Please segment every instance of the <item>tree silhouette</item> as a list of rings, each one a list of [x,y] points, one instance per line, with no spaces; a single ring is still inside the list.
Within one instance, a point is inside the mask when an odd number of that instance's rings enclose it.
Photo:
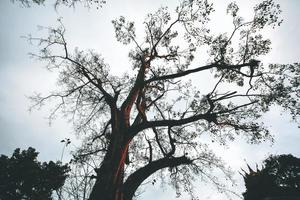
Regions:
[[[271,105],[278,105],[289,111],[295,121],[299,119],[299,84],[300,64],[266,64],[259,60],[270,51],[271,41],[263,37],[262,32],[267,27],[274,28],[282,23],[280,6],[269,0],[265,0],[255,6],[253,12],[253,18],[248,21],[241,17],[238,6],[233,2],[228,5],[227,12],[232,18],[232,29],[230,33],[213,34],[209,28],[210,14],[214,11],[212,3],[205,0],[186,0],[181,2],[172,15],[166,6],[147,16],[144,22],[145,34],[137,39],[134,22],[127,21],[123,16],[113,21],[116,39],[125,45],[134,46],[129,53],[133,70],[121,76],[112,75],[109,66],[100,55],[93,51],[84,52],[78,49],[73,52],[68,48],[65,36],[66,30],[62,23],[56,28],[46,28],[49,34],[46,38],[28,36],[29,41],[40,46],[41,51],[31,55],[48,63],[47,68],[57,72],[59,89],[45,96],[38,94],[31,97],[34,103],[33,107],[38,107],[49,101],[56,102],[49,116],[51,121],[60,110],[73,121],[77,134],[86,134],[82,146],[74,155],[73,161],[81,163],[93,161],[95,168],[95,182],[89,199],[122,200],[132,199],[141,183],[158,171],[162,172],[162,177],[170,177],[170,182],[174,187],[178,195],[183,191],[193,194],[192,179],[197,175],[216,184],[222,190],[222,186],[210,172],[214,169],[220,169],[226,176],[230,176],[220,159],[214,155],[202,137],[210,136],[213,141],[223,144],[235,139],[237,135],[242,135],[251,143],[257,143],[273,137],[259,120],[263,113],[267,112]],[[211,81],[201,82],[201,79],[209,77]],[[197,76],[197,80],[189,81],[188,78]],[[209,59],[199,60],[207,56]]]
[[[4,155],[1,155],[0,160],[0,200],[18,200],[23,199],[38,200],[42,200],[52,199],[52,193],[62,187],[67,176],[69,169],[67,165],[63,165],[59,162],[54,163],[53,161],[46,162],[40,163],[37,159],[38,153],[34,148],[30,147],[26,150],[21,151],[18,147],[10,158]]]
[[[261,170],[257,169],[255,171],[248,166],[250,172],[243,175],[245,181],[246,191],[243,195],[245,200],[259,200],[276,198],[287,199],[295,199],[299,198],[300,194],[300,159],[295,157],[291,155],[282,155],[274,156],[272,155],[264,161],[264,165]]]

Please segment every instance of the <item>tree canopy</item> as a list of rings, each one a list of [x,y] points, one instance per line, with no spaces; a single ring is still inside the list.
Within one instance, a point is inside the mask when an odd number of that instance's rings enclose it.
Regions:
[[[52,193],[62,187],[66,179],[69,168],[67,165],[63,165],[59,162],[55,162],[51,161],[42,163],[37,160],[38,153],[34,148],[30,147],[28,149],[21,151],[18,147],[14,152],[10,158],[8,156],[2,155],[0,157],[0,200],[18,200],[22,199],[35,200],[48,200],[52,199]]]
[[[257,169],[255,171],[249,167],[249,173],[244,174],[245,185],[247,190],[243,195],[245,200],[258,200],[268,198],[280,198],[284,199],[291,198],[295,198],[300,196],[300,159],[293,156],[289,154],[290,155],[278,155],[276,156],[272,155],[267,158],[264,162],[262,169]]]
[[[300,68],[299,63],[283,64],[265,64],[262,59],[271,49],[271,41],[261,33],[268,27],[274,28],[282,23],[280,6],[271,0],[265,0],[255,6],[250,21],[243,18],[236,3],[229,3],[226,13],[232,17],[232,31],[215,34],[209,30],[210,15],[214,12],[213,4],[206,0],[185,0],[171,13],[167,7],[162,7],[155,12],[147,15],[144,21],[144,35],[137,37],[135,23],[127,20],[122,16],[112,21],[117,41],[132,47],[129,53],[132,69],[121,76],[112,75],[109,67],[100,54],[93,51],[84,52],[78,48],[70,50],[65,36],[66,30],[60,19],[58,27],[45,28],[48,32],[48,37],[35,37],[29,36],[28,40],[39,45],[41,51],[31,55],[48,63],[47,68],[59,74],[58,82],[59,88],[48,95],[37,94],[31,97],[35,108],[47,102],[55,102],[49,116],[51,121],[60,111],[74,123],[76,133],[86,135],[81,147],[75,152],[73,162],[79,163],[92,162],[95,170],[95,182],[89,200],[99,199],[114,200],[132,199],[140,186],[146,179],[160,171],[163,177],[170,177],[170,183],[179,195],[184,191],[193,195],[193,180],[196,174],[205,180],[212,181],[220,190],[225,189],[210,172],[215,169],[219,169],[230,179],[230,174],[220,159],[213,154],[204,138],[208,138],[223,145],[241,135],[252,144],[273,138],[260,119],[262,115],[273,105],[281,106],[290,113],[295,122],[299,122],[300,105],[299,98]],[[210,81],[204,83],[200,81],[203,76],[210,76]],[[198,80],[188,80],[192,75],[199,76]]]

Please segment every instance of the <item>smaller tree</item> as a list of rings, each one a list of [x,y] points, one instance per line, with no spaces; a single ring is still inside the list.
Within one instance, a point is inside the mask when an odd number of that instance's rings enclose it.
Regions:
[[[55,162],[51,161],[42,163],[37,160],[38,153],[34,148],[30,147],[26,150],[21,151],[18,147],[10,158],[4,155],[0,155],[0,200],[18,200],[22,199],[39,200],[45,200],[52,199],[52,193],[62,187],[66,179],[69,168],[67,165],[63,165],[59,162]]]
[[[243,176],[245,181],[246,191],[243,195],[245,200],[263,200],[267,198],[269,199],[282,197],[280,198],[284,199],[298,197],[299,199],[300,193],[300,159],[293,156],[289,154],[290,155],[278,155],[276,156],[272,155],[265,160],[263,168],[260,170],[257,168],[255,172],[248,164],[249,173],[245,172]]]

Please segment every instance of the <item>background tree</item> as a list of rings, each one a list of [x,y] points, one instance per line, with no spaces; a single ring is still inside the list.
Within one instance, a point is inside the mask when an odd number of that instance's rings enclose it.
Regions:
[[[73,121],[77,134],[87,134],[81,147],[74,155],[74,162],[96,161],[95,176],[95,183],[89,199],[119,199],[131,199],[142,182],[159,170],[164,178],[169,172],[170,181],[179,196],[182,190],[193,195],[192,181],[195,174],[216,184],[219,189],[224,188],[210,172],[217,167],[230,179],[230,174],[226,169],[220,159],[214,155],[202,138],[209,136],[221,145],[235,139],[237,135],[242,135],[251,143],[257,143],[273,137],[259,120],[271,105],[279,105],[290,112],[294,121],[298,122],[299,112],[299,63],[291,64],[266,64],[260,61],[261,57],[270,51],[271,40],[263,38],[262,31],[267,27],[275,27],[283,22],[279,16],[281,12],[279,5],[270,0],[263,1],[254,7],[253,19],[245,20],[239,15],[238,6],[234,3],[228,4],[227,13],[232,16],[232,33],[213,34],[208,28],[209,16],[214,10],[212,4],[204,0],[182,1],[172,16],[166,7],[162,7],[156,12],[147,16],[144,22],[145,34],[140,40],[135,33],[135,24],[121,17],[113,21],[117,40],[125,45],[134,45],[133,49],[128,53],[132,63],[132,71],[121,76],[112,75],[108,66],[100,55],[92,51],[86,53],[76,48],[73,54],[68,47],[65,37],[66,30],[62,23],[56,28],[45,28],[49,34],[47,38],[27,37],[32,42],[36,42],[41,48],[40,52],[32,55],[43,61],[48,61],[47,68],[59,73],[58,83],[61,88],[45,96],[37,94],[31,98],[37,108],[49,100],[57,102],[49,116],[51,121],[60,110]],[[210,80],[204,85],[195,80],[189,82],[188,77],[194,75],[199,79],[210,76]],[[206,57],[209,59],[199,60]]]
[[[286,199],[291,198],[299,198],[300,194],[300,159],[293,156],[289,154],[290,155],[278,155],[276,156],[272,155],[265,160],[263,166],[261,170],[257,169],[255,171],[249,167],[249,173],[245,173],[243,176],[245,181],[246,191],[243,195],[245,200],[262,200],[266,198],[270,199],[273,198],[275,199],[278,198]]]
[[[52,195],[53,191],[58,191],[59,188],[62,187],[67,176],[69,169],[67,165],[63,165],[59,162],[54,163],[53,161],[46,162],[40,163],[42,162],[37,161],[38,152],[33,148],[30,147],[26,150],[20,151],[19,148],[15,150],[13,154],[10,158],[4,155],[1,155],[0,160],[0,199],[4,200],[8,199],[13,200],[26,199],[31,200],[52,199]]]

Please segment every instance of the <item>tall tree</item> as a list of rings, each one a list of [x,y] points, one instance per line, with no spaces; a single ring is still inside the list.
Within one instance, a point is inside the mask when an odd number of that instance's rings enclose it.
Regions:
[[[42,162],[37,161],[38,152],[36,152],[34,148],[29,147],[27,150],[20,151],[19,148],[15,150],[13,154],[10,158],[4,155],[0,155],[0,200],[17,200],[21,199],[40,200],[48,200],[52,199],[52,193],[59,190],[63,185],[68,173],[69,169],[68,165],[63,165],[59,162],[54,163],[53,161],[40,163]]]
[[[192,181],[194,173],[217,184],[216,178],[208,172],[216,167],[230,176],[219,158],[215,156],[201,139],[205,135],[222,144],[234,139],[238,135],[242,135],[251,143],[256,143],[273,137],[259,120],[263,113],[267,112],[271,105],[278,105],[289,111],[296,123],[300,112],[299,92],[300,64],[265,64],[259,60],[270,51],[271,41],[261,34],[266,27],[275,27],[281,24],[279,5],[270,0],[263,1],[254,7],[252,19],[246,20],[240,16],[238,6],[234,3],[229,3],[226,13],[232,17],[232,31],[228,33],[213,34],[209,28],[210,14],[214,11],[212,3],[206,0],[186,0],[181,2],[172,15],[166,6],[147,16],[144,22],[145,31],[141,41],[137,39],[134,22],[127,21],[123,16],[113,21],[117,41],[133,47],[129,54],[133,70],[121,76],[116,76],[110,73],[109,67],[101,56],[93,51],[86,52],[76,49],[73,53],[69,50],[65,36],[66,30],[62,23],[56,28],[47,28],[49,36],[45,38],[28,37],[31,42],[36,42],[41,48],[41,52],[32,55],[39,59],[48,62],[47,69],[56,70],[59,75],[58,82],[60,88],[46,96],[39,94],[32,97],[35,106],[40,106],[48,101],[57,102],[50,114],[50,119],[54,118],[60,110],[73,121],[77,132],[87,134],[82,146],[74,155],[74,162],[97,161],[95,171],[95,182],[89,200],[128,200],[133,198],[141,183],[158,171],[170,174],[170,179],[178,194],[182,191],[193,192]],[[202,78],[208,75],[207,71],[211,73],[211,81],[204,83],[200,81],[189,81],[188,78],[193,75]],[[209,59],[201,61],[205,54]],[[203,53],[203,49],[207,49],[207,54]]]

